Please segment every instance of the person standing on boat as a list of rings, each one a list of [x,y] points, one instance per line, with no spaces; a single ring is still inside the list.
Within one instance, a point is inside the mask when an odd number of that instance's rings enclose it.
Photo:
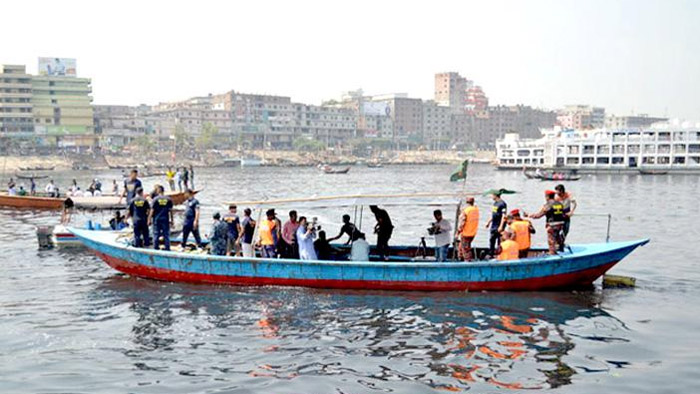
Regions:
[[[58,197],[57,193],[57,189],[56,187],[53,179],[51,179],[45,188],[45,191],[49,197]]]
[[[184,186],[185,189],[189,189],[190,188],[189,183],[189,174],[187,169],[188,168],[183,166],[182,171],[182,179]]]
[[[175,175],[175,182],[177,183],[179,192],[182,192],[183,188],[182,187],[182,172],[180,168],[178,168]]]
[[[261,253],[263,258],[277,258],[277,251],[276,244],[278,239],[277,235],[278,229],[277,218],[276,220],[274,209],[270,209],[266,211],[266,219],[261,221],[259,231],[259,236],[260,238],[259,243],[261,247]]]
[[[166,180],[168,183],[171,192],[175,192],[175,179],[174,181],[175,173],[170,166],[167,170],[166,173]]]
[[[556,199],[564,204],[564,221],[562,233],[563,237],[563,243],[568,235],[570,228],[571,217],[574,213],[577,207],[577,202],[575,198],[571,193],[566,191],[563,184],[560,184],[555,187],[555,191],[557,192]]]
[[[338,235],[334,237],[328,239],[328,242],[332,242],[341,238],[344,234],[348,234],[348,239],[344,244],[347,245],[354,241],[358,239],[359,235],[362,234],[356,227],[353,223],[350,222],[350,217],[348,214],[344,214],[342,217],[343,224]]]
[[[299,219],[297,226],[295,237],[298,243],[298,247],[299,259],[304,260],[318,260],[314,246],[314,240],[316,237],[316,230],[314,224],[308,223],[306,217],[302,216]]]
[[[556,255],[558,251],[563,251],[563,247],[562,234],[565,214],[564,213],[564,204],[561,202],[555,200],[556,192],[548,189],[545,193],[545,203],[540,210],[540,211],[534,214],[525,214],[525,217],[535,219],[546,216],[546,226],[548,238],[549,254],[552,255]]]
[[[492,214],[485,227],[490,230],[489,247],[489,252],[492,257],[496,256],[496,248],[499,243],[500,245],[501,233],[505,227],[505,218],[507,210],[507,203],[502,199],[499,191],[494,191],[492,194],[492,198],[494,202],[492,208]]]
[[[126,219],[132,218],[132,223],[134,235],[134,246],[138,248],[150,245],[148,219],[150,209],[150,205],[143,195],[143,188],[138,188],[136,191],[136,196],[131,202],[128,207]]]
[[[435,220],[428,232],[435,237],[436,244],[435,249],[436,262],[443,262],[447,261],[448,252],[452,237],[451,235],[452,227],[448,220],[443,218],[441,210],[437,209],[433,213]]]
[[[350,260],[353,261],[362,261],[366,262],[369,261],[370,257],[369,255],[370,247],[363,233],[360,233],[355,241],[354,240],[351,247]]]
[[[289,213],[289,220],[285,222],[282,228],[281,233],[282,242],[278,244],[280,253],[282,257],[295,259],[299,257],[299,247],[297,244],[297,231],[300,227],[300,221],[297,221],[297,211],[291,210]]]
[[[117,195],[119,195],[119,189],[118,184],[116,179],[113,180],[112,190],[112,194],[116,196]]]
[[[190,164],[189,167],[189,178],[190,186],[188,186],[192,189],[195,189],[194,180],[194,169],[192,164]]]
[[[30,177],[30,195],[34,196],[35,194],[36,196],[36,184],[34,178],[35,177]]]
[[[240,242],[240,237],[242,230],[240,220],[237,214],[237,209],[236,205],[229,205],[229,212],[223,216],[223,220],[227,225],[226,255],[230,256],[233,255],[238,255]]]
[[[531,234],[535,234],[536,232],[535,228],[529,220],[525,220],[521,217],[518,209],[513,209],[507,217],[507,223],[510,230],[513,233],[515,242],[518,244],[519,250],[519,258],[527,258],[531,243]]]
[[[477,233],[479,225],[479,209],[475,205],[475,201],[473,197],[467,197],[466,202],[466,206],[460,214],[458,232],[460,239],[460,252],[461,256],[464,261],[472,261],[474,258],[471,245]]]
[[[498,260],[502,261],[511,260],[517,260],[519,257],[519,248],[518,244],[514,239],[514,234],[509,230],[504,230],[502,236],[502,240],[498,249]]]
[[[186,247],[188,238],[190,233],[194,236],[197,247],[203,247],[199,230],[200,206],[199,201],[194,196],[194,192],[190,189],[186,189],[185,194],[186,200],[185,205],[186,207],[183,225],[182,242],[182,248]]]
[[[225,222],[221,220],[221,216],[217,211],[213,216],[213,221],[214,221],[211,233],[209,237],[210,243],[210,254],[215,255],[222,256],[227,254],[227,234],[229,230],[229,226]]]
[[[388,243],[392,235],[394,227],[387,211],[375,205],[369,205],[370,209],[375,216],[377,222],[374,228],[374,231],[377,236],[377,242],[376,249],[380,259],[383,260],[387,260],[390,252]]]
[[[242,222],[241,221],[242,232],[239,236],[240,241],[242,250],[243,257],[254,257],[253,241],[256,223],[251,217],[252,212],[250,208],[246,208],[244,211],[244,216]]]
[[[136,195],[135,190],[143,187],[141,182],[138,178],[138,169],[132,169],[129,176],[129,179],[124,181],[124,189],[120,197],[118,205],[121,204],[123,199],[126,197],[126,201],[127,207],[131,201]]]
[[[153,225],[153,243],[155,249],[159,249],[159,245],[160,237],[163,237],[164,250],[170,250],[170,227],[174,224],[173,213],[173,203],[169,196],[165,196],[164,188],[160,185],[156,185],[154,190],[158,193],[152,200],[152,208],[149,214],[148,226]]]

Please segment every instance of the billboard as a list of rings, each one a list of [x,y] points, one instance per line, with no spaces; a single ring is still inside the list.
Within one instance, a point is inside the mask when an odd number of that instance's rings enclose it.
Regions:
[[[363,105],[363,111],[362,111],[364,115],[372,115],[391,116],[391,108],[388,102],[364,102]]]
[[[70,58],[39,57],[38,62],[38,74],[44,76],[63,76],[76,77],[76,59]]]

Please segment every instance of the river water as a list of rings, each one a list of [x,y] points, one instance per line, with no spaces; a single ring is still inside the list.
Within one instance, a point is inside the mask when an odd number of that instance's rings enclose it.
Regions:
[[[698,315],[700,267],[694,248],[700,237],[697,197],[700,192],[698,176],[587,175],[580,181],[567,184],[580,203],[570,242],[604,242],[607,220],[599,214],[612,214],[612,240],[651,238],[651,243],[630,255],[610,272],[637,277],[637,288],[545,293],[429,293],[338,291],[295,288],[245,288],[165,283],[127,277],[114,271],[96,257],[79,248],[38,251],[34,226],[57,223],[57,214],[0,210],[0,242],[4,255],[0,280],[0,393],[340,393],[517,392],[530,389],[572,393],[656,393],[697,392],[700,387],[700,319]],[[518,172],[499,172],[486,165],[470,167],[467,185],[448,182],[451,166],[393,166],[376,169],[355,166],[348,175],[323,175],[313,168],[200,169],[195,179],[203,206],[202,225],[208,228],[213,211],[223,210],[223,201],[283,197],[305,197],[334,194],[475,191],[504,187],[520,193],[504,197],[510,206],[534,212],[543,202],[542,191],[555,184],[524,179]],[[416,244],[431,221],[432,208],[404,207],[389,210],[397,228],[392,244]],[[317,217],[329,233],[336,233],[343,209],[299,213]],[[94,173],[82,172],[53,174],[65,190],[68,180],[76,177],[83,187]],[[120,176],[115,171],[96,174],[105,184]],[[539,221],[535,243],[544,244],[544,224]],[[478,197],[483,219],[490,203],[488,197]],[[94,213],[77,219],[107,220]],[[445,207],[447,217],[453,219],[454,207]],[[482,229],[478,242],[484,244],[486,234]],[[365,231],[373,222],[365,217]]]

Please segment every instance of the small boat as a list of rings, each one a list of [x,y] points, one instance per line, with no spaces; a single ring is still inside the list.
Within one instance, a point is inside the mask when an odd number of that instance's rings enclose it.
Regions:
[[[19,170],[24,171],[53,171],[55,168],[55,166],[36,166],[34,167],[19,167]]]
[[[8,207],[24,209],[49,210],[59,210],[63,209],[65,203],[68,199],[64,197],[50,197],[28,196],[11,196],[4,192],[0,194],[0,207]]]
[[[342,169],[335,169],[327,165],[322,167],[322,171],[326,174],[346,174],[350,171],[350,167],[346,167]]]
[[[370,168],[382,168],[383,166],[384,165],[380,162],[367,162],[367,167]]]
[[[642,175],[667,175],[669,171],[668,170],[660,169],[639,169],[639,173]]]
[[[50,232],[49,239],[51,246],[83,246],[79,239],[69,230],[69,228],[63,225],[55,225],[57,226],[41,227],[37,228],[37,233],[44,231]],[[122,230],[113,230],[108,226],[100,226],[91,229],[85,228],[89,231],[96,231],[109,232],[113,234],[116,234],[120,237],[127,237],[133,234],[133,228],[126,228]],[[174,243],[183,231],[180,229],[173,229],[171,232],[171,240],[172,238]]]
[[[21,179],[28,180],[32,179],[32,178],[36,180],[39,179],[44,179],[50,177],[47,175],[42,175],[28,174],[30,175],[24,174],[15,174],[15,176],[17,179]]]
[[[537,179],[547,181],[576,181],[581,179],[581,175],[579,175],[573,172],[558,172],[554,171],[524,170],[523,173],[524,176],[529,179]]]
[[[260,158],[254,157],[245,157],[240,159],[240,166],[243,167],[257,167],[262,166],[263,162]]]

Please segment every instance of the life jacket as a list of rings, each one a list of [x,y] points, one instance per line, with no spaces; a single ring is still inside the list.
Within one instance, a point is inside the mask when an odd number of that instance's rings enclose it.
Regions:
[[[561,223],[565,221],[565,217],[564,215],[565,209],[564,204],[560,201],[553,200],[548,203],[549,207],[546,214],[546,219],[547,223]]]
[[[467,206],[463,211],[465,218],[465,222],[462,230],[461,235],[465,237],[475,237],[477,233],[479,221],[479,211],[477,207],[473,206]]]
[[[266,219],[261,221],[259,229],[260,241],[261,245],[270,246],[275,244],[275,242],[273,234],[276,224],[275,220],[268,220]]]
[[[506,240],[501,242],[501,252],[498,256],[498,260],[517,260],[519,257],[519,252],[518,243],[512,240]]]
[[[513,222],[510,226],[515,234],[515,240],[519,247],[519,250],[526,250],[530,248],[531,244],[530,223],[524,220],[518,220]]]

